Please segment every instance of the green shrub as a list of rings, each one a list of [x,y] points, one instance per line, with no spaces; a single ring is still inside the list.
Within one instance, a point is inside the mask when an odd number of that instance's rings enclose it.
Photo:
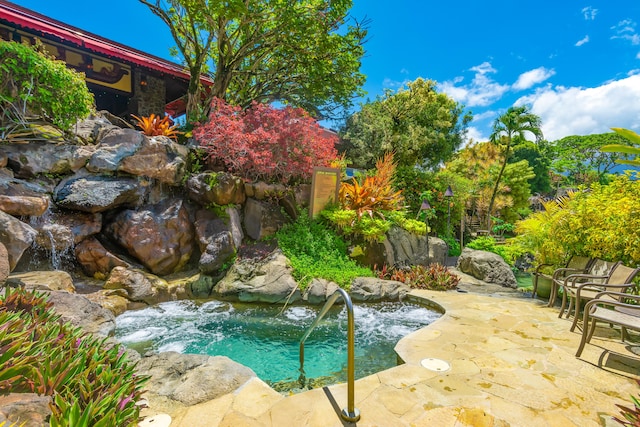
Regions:
[[[605,185],[597,183],[592,184],[589,192],[577,192],[557,200],[543,203],[545,210],[531,215],[526,219],[516,223],[516,241],[534,254],[537,263],[561,264],[572,254],[623,262],[628,265],[640,265],[640,181],[633,180],[627,175],[620,175],[613,178],[610,183]]]
[[[140,408],[135,403],[141,398],[142,388],[147,378],[134,375],[134,365],[128,362],[125,353],[117,346],[108,346],[105,339],[98,339],[84,333],[80,329],[60,320],[42,294],[20,288],[13,291],[6,287],[4,297],[0,297],[0,388],[0,394],[11,393],[33,393],[52,396],[50,424],[54,426],[120,426],[135,425],[138,421]]]
[[[457,241],[454,237],[448,236],[438,236],[443,240],[444,240],[447,245],[448,249],[448,256],[459,256],[461,253],[461,249],[459,241]]]
[[[303,289],[308,285],[313,278],[321,278],[333,281],[343,288],[348,289],[354,277],[373,276],[373,272],[367,268],[359,266],[347,254],[347,245],[336,232],[319,221],[310,219],[304,210],[295,222],[286,225],[276,233],[278,245],[291,262],[293,267],[293,275]]]
[[[382,279],[398,281],[404,283],[412,288],[444,291],[456,288],[459,281],[459,277],[449,272],[446,267],[439,264],[432,264],[428,266],[417,265],[409,267],[395,268],[391,268],[384,266],[382,270],[376,272],[377,276]]]
[[[62,129],[67,130],[80,119],[87,117],[93,108],[93,97],[87,88],[83,75],[67,68],[64,62],[53,59],[31,47],[18,43],[0,41],[0,111],[4,120],[10,119],[14,120],[19,119],[25,106],[28,114],[40,116]]]

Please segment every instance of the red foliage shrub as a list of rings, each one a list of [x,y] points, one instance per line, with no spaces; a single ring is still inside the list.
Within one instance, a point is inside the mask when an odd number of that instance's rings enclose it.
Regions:
[[[223,167],[226,171],[251,179],[262,179],[268,181],[287,183],[311,179],[313,166],[327,166],[337,157],[336,136],[328,136],[316,122],[303,109],[287,107],[279,109],[263,104],[253,103],[251,107],[244,111],[239,107],[232,106],[217,98],[212,103],[208,123],[197,125],[193,132],[197,142],[205,149],[209,162],[214,165]]]

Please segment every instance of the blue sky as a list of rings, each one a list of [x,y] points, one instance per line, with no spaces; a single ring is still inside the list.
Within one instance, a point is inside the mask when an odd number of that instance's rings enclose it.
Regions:
[[[467,136],[480,142],[488,138],[493,120],[513,104],[527,104],[542,118],[544,137],[551,141],[570,135],[583,135],[608,132],[611,127],[628,128],[640,133],[640,0],[558,0],[424,1],[396,0],[392,2],[373,0],[353,0],[352,16],[369,20],[369,35],[362,70],[367,76],[367,98],[374,99],[386,89],[396,90],[419,77],[435,80],[440,90],[465,105],[475,116]],[[144,6],[136,0],[112,0],[103,5],[79,0],[13,0],[18,4],[80,28],[171,60],[168,52],[173,43],[168,28]]]

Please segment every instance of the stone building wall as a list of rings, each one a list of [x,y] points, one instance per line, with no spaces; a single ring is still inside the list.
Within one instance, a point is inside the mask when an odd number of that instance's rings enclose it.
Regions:
[[[131,100],[132,110],[138,110],[135,114],[141,117],[148,116],[153,113],[157,115],[164,116],[165,102],[166,92],[164,80],[145,73],[138,69],[134,69],[134,80],[133,84],[134,90],[134,95]]]

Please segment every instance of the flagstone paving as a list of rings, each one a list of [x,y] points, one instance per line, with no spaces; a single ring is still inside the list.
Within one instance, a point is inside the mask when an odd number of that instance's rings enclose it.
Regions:
[[[611,417],[620,415],[616,404],[631,405],[630,396],[638,396],[640,389],[634,379],[640,379],[640,342],[621,344],[619,332],[606,326],[600,327],[579,359],[574,356],[581,337],[580,331],[569,332],[570,322],[557,316],[559,309],[547,307],[545,301],[535,300],[514,292],[500,292],[484,295],[474,292],[474,286],[467,283],[466,292],[412,291],[412,297],[434,302],[444,308],[445,314],[432,324],[402,339],[395,348],[404,364],[358,380],[355,384],[355,406],[362,414],[357,424],[343,421],[339,414],[347,405],[347,385],[341,384],[288,396],[280,395],[256,377],[234,393],[195,406],[173,410],[171,426],[286,427],[378,426],[382,427],[439,426],[619,426]],[[441,359],[450,365],[450,370],[437,372],[424,368],[421,362],[426,358]],[[145,415],[168,411],[152,403]]]

